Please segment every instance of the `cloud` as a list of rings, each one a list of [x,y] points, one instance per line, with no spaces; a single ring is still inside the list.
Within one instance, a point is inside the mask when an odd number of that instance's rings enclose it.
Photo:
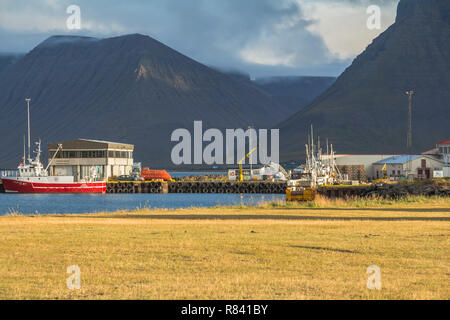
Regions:
[[[263,65],[297,67],[307,65],[314,65],[325,61],[335,59],[328,52],[321,38],[310,32],[308,28],[311,23],[304,18],[298,6],[296,13],[284,17],[278,21],[271,25],[263,26],[258,34],[252,39],[247,42],[240,52],[240,56],[245,62]]]
[[[69,32],[66,26],[66,22],[69,15],[66,10],[72,4],[77,4],[77,1],[63,0],[42,0],[38,2],[32,2],[25,0],[2,0],[2,9],[0,12],[0,28],[4,30],[9,30],[13,32],[32,33],[61,32]],[[126,31],[128,29],[113,21],[106,23],[94,13],[101,12],[101,7],[97,10],[82,10],[82,16],[84,32],[87,32],[107,35],[113,33]],[[87,9],[88,5],[83,7]]]
[[[0,12],[0,51],[27,51],[52,34],[76,34],[89,36],[104,37],[133,33],[147,34],[175,49],[203,63],[224,68],[240,69],[258,76],[298,74],[325,75],[338,75],[359,52],[381,31],[373,32],[365,28],[367,16],[365,10],[368,0],[180,0],[130,0],[126,1],[112,0],[46,0],[38,1],[16,0],[0,0],[2,8]],[[81,6],[82,31],[66,30],[67,7],[72,4]],[[384,29],[393,19],[396,1],[372,0],[372,4],[380,4],[387,12],[382,20]]]
[[[337,55],[341,59],[349,59],[354,57],[363,51],[372,40],[384,31],[395,21],[396,7],[399,0],[391,0],[387,1],[377,0],[342,0],[338,1],[334,0],[324,0],[320,1],[306,0],[297,0],[300,6],[307,16],[316,22],[307,27],[308,30],[322,38],[331,54]],[[381,11],[381,28],[370,30],[367,27],[367,21],[369,17],[367,13],[367,8],[372,5],[376,5],[380,7]]]

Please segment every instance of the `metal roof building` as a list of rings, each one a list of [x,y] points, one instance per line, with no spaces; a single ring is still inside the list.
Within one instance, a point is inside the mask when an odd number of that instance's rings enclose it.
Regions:
[[[429,179],[443,175],[443,166],[444,164],[439,158],[427,155],[401,155],[387,158],[374,163],[373,165],[377,178],[383,178],[385,172],[389,178],[399,178],[404,177],[418,179]]]
[[[55,143],[48,144],[49,163],[50,163],[49,171],[51,175],[61,175],[59,176],[72,175],[75,177],[75,181],[79,181],[90,175],[92,171],[96,172],[99,179],[105,180],[113,176],[127,175],[131,173],[133,165],[133,156],[134,146],[130,144],[126,144],[114,142],[84,139],[78,139]],[[59,145],[63,146],[59,151]]]
[[[387,158],[377,162],[374,163],[376,164],[403,164],[408,162],[419,158],[423,156],[421,155],[401,155],[399,156],[395,156]]]

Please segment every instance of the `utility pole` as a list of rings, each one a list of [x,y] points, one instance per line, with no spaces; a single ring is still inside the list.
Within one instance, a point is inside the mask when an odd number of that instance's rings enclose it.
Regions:
[[[31,141],[30,134],[30,109],[29,105],[31,100],[30,98],[26,98],[25,100],[27,103],[27,110],[28,128],[28,159],[32,160],[31,159],[31,144],[30,139]]]
[[[253,146],[252,143],[252,133],[253,127],[251,124],[249,127],[248,125],[249,133],[249,150],[251,150]],[[250,175],[251,179],[253,178],[252,163],[252,159],[253,158],[249,157],[250,169]]]
[[[407,152],[411,155],[412,153],[412,101],[414,93],[414,92],[415,91],[411,90],[406,92],[406,95],[408,95],[408,122],[407,143]],[[411,156],[410,156],[409,156],[407,169],[408,173],[408,175],[411,174],[412,170]]]
[[[411,153],[412,145],[412,98],[413,100],[414,91],[411,90],[406,92],[407,96],[408,95],[409,106],[408,111],[408,123],[407,142],[407,149],[409,153]]]

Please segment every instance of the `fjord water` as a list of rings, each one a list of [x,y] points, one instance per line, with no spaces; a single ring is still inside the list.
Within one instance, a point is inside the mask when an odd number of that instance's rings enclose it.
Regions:
[[[284,195],[252,194],[243,195],[235,194],[107,194],[103,195],[97,194],[0,194],[0,215],[13,214],[22,214],[26,215],[35,214],[69,214],[84,213],[107,212],[114,212],[122,210],[133,210],[142,208],[157,209],[164,208],[171,209],[197,207],[208,207],[238,205],[256,205],[260,203],[286,199]]]

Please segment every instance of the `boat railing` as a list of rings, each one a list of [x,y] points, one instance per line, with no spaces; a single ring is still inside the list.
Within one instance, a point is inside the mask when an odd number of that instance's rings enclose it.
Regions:
[[[0,177],[17,177],[18,175],[18,170],[4,169],[0,169]]]

